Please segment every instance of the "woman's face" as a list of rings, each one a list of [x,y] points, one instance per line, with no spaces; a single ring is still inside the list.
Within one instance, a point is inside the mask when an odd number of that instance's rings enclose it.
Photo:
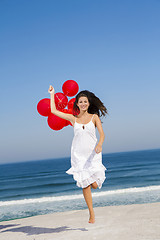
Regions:
[[[89,105],[90,105],[87,97],[83,96],[79,98],[77,105],[79,107],[80,111],[84,111],[88,110]]]

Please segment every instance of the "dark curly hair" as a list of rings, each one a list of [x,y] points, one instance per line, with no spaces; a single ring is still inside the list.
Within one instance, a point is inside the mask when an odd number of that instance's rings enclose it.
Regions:
[[[89,104],[90,104],[88,109],[88,113],[93,114],[97,114],[100,118],[103,115],[104,116],[109,113],[108,112],[107,109],[101,101],[96,95],[95,97],[95,94],[87,90],[85,90],[80,92],[76,95],[75,99],[76,97],[73,107],[73,112],[74,114],[72,115],[76,116],[79,111],[79,107],[77,105],[79,98],[83,96],[88,98]]]

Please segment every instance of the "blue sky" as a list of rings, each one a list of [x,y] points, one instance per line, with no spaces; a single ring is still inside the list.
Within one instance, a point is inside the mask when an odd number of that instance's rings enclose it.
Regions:
[[[73,135],[73,130],[71,126],[64,128],[60,131],[53,131],[47,126],[46,118],[39,115],[36,110],[37,104],[41,99],[49,97],[48,88],[51,83],[55,87],[56,92],[62,91],[62,83],[68,79],[73,79],[77,81],[81,90],[93,91],[102,101],[108,109],[110,115],[103,119],[103,126],[106,137],[103,146],[103,153],[138,150],[143,149],[154,149],[160,147],[160,96],[159,92],[160,86],[160,50],[159,46],[160,38],[160,1],[134,0],[109,1],[85,0],[33,0],[16,0],[12,1],[2,0],[0,4],[0,19],[1,23],[0,30],[1,34],[0,43],[0,100],[1,116],[0,163],[44,159],[70,156],[70,151]]]

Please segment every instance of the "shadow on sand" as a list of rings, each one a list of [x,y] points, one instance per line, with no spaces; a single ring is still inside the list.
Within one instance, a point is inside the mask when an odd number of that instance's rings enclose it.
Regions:
[[[1,233],[8,232],[19,232],[26,233],[28,235],[36,235],[48,233],[58,233],[68,231],[78,230],[81,231],[88,231],[87,229],[83,228],[72,228],[65,226],[60,227],[56,228],[44,228],[40,227],[26,226],[22,226],[24,227],[10,228],[12,229],[2,230]],[[3,229],[4,228],[16,226],[17,225],[0,225],[0,229]]]
[[[17,226],[20,224],[9,224],[7,225],[0,225],[0,230],[5,228]]]

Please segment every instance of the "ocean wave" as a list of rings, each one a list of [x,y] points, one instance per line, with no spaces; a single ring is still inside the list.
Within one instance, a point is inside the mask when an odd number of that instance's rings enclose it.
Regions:
[[[74,195],[68,195],[58,196],[44,197],[28,199],[16,200],[4,201],[0,201],[0,206],[18,205],[28,204],[35,203],[51,202],[62,201],[71,200],[80,199],[84,198],[82,194],[76,194]],[[160,185],[158,185],[156,186],[138,187],[121,189],[106,191],[96,192],[91,195],[94,197],[100,197],[110,195],[120,194],[131,193],[143,192],[150,191],[160,190]]]

